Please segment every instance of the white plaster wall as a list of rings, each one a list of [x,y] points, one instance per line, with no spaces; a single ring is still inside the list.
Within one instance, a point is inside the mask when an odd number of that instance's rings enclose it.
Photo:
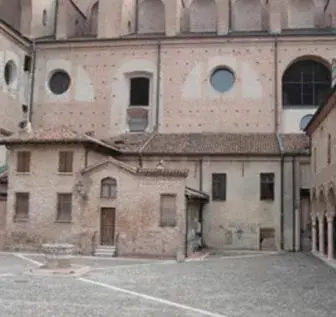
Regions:
[[[310,114],[314,114],[316,112],[316,108],[302,108],[298,109],[292,108],[290,109],[283,109],[282,112],[281,122],[282,120],[281,128],[281,132],[284,133],[298,133],[302,132],[300,129],[300,122],[302,118],[306,115]]]

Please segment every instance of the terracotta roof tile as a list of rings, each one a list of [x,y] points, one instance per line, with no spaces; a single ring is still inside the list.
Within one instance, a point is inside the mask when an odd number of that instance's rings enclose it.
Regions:
[[[34,129],[30,132],[23,132],[15,133],[7,137],[0,138],[0,144],[15,144],[34,143],[38,144],[59,143],[89,143],[99,145],[108,148],[117,152],[119,152],[118,149],[105,143],[90,136],[85,134],[80,134],[64,126],[57,126],[59,127],[54,127],[39,129]]]
[[[306,135],[302,133],[298,134],[280,134],[281,141],[283,149],[283,152],[286,153],[309,154],[310,152],[310,138]]]
[[[244,134],[222,133],[195,133],[191,134],[162,134],[156,135],[146,148],[143,153],[169,153],[192,154],[275,154],[279,153],[279,150],[276,137],[274,134]]]
[[[130,153],[137,153],[149,138],[152,135],[147,133],[141,134],[135,134],[131,133],[133,134],[124,134],[104,140],[106,143],[122,151],[124,151]]]

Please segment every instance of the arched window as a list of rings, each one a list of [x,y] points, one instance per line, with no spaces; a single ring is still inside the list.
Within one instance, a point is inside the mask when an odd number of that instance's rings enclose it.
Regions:
[[[109,178],[104,178],[101,182],[101,198],[109,199],[113,199],[117,198],[117,182],[115,178],[113,178],[107,177]]]
[[[98,18],[99,4],[97,1],[93,6],[91,10],[90,23],[90,34],[93,35],[97,35],[98,23]]]
[[[331,72],[325,65],[320,62],[313,60],[299,60],[291,65],[285,72],[282,79],[283,91],[283,103],[284,107],[297,106],[317,106],[322,101],[323,101],[331,85]]]

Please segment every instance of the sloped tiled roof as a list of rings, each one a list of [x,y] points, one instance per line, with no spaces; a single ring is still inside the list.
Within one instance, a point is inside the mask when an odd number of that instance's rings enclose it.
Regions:
[[[303,134],[280,134],[281,141],[283,149],[283,152],[289,154],[309,154],[310,148],[310,139],[307,135]]]
[[[85,134],[80,134],[64,126],[59,126],[57,127],[44,128],[38,129],[34,129],[30,132],[21,132],[13,134],[7,137],[0,138],[0,144],[41,144],[64,143],[89,143],[99,145],[108,148],[117,152],[120,152],[117,148],[107,144],[103,142]]]
[[[143,154],[207,154],[211,155],[222,154],[231,155],[229,154],[272,155],[280,153],[277,140],[276,135],[271,133],[267,134],[255,133],[250,134],[218,133],[196,133],[184,134],[155,134],[143,149]],[[115,140],[120,140],[118,148],[127,153],[133,153],[138,151],[143,146],[150,136],[148,135],[124,135],[107,141],[111,145],[116,146]]]
[[[187,177],[189,171],[186,169],[155,168],[151,169],[147,168],[140,168],[132,166],[124,162],[117,160],[113,158],[109,158],[109,159],[101,161],[95,164],[89,166],[81,170],[81,175],[94,171],[98,168],[103,167],[109,164],[113,164],[122,168],[133,174],[145,176],[152,176],[156,177],[160,176],[165,177]]]

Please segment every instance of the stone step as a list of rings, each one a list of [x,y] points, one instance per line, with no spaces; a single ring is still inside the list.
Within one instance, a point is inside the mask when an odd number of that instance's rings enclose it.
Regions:
[[[108,246],[100,245],[95,251],[95,256],[108,257],[114,257],[116,253],[116,247],[114,246]]]

